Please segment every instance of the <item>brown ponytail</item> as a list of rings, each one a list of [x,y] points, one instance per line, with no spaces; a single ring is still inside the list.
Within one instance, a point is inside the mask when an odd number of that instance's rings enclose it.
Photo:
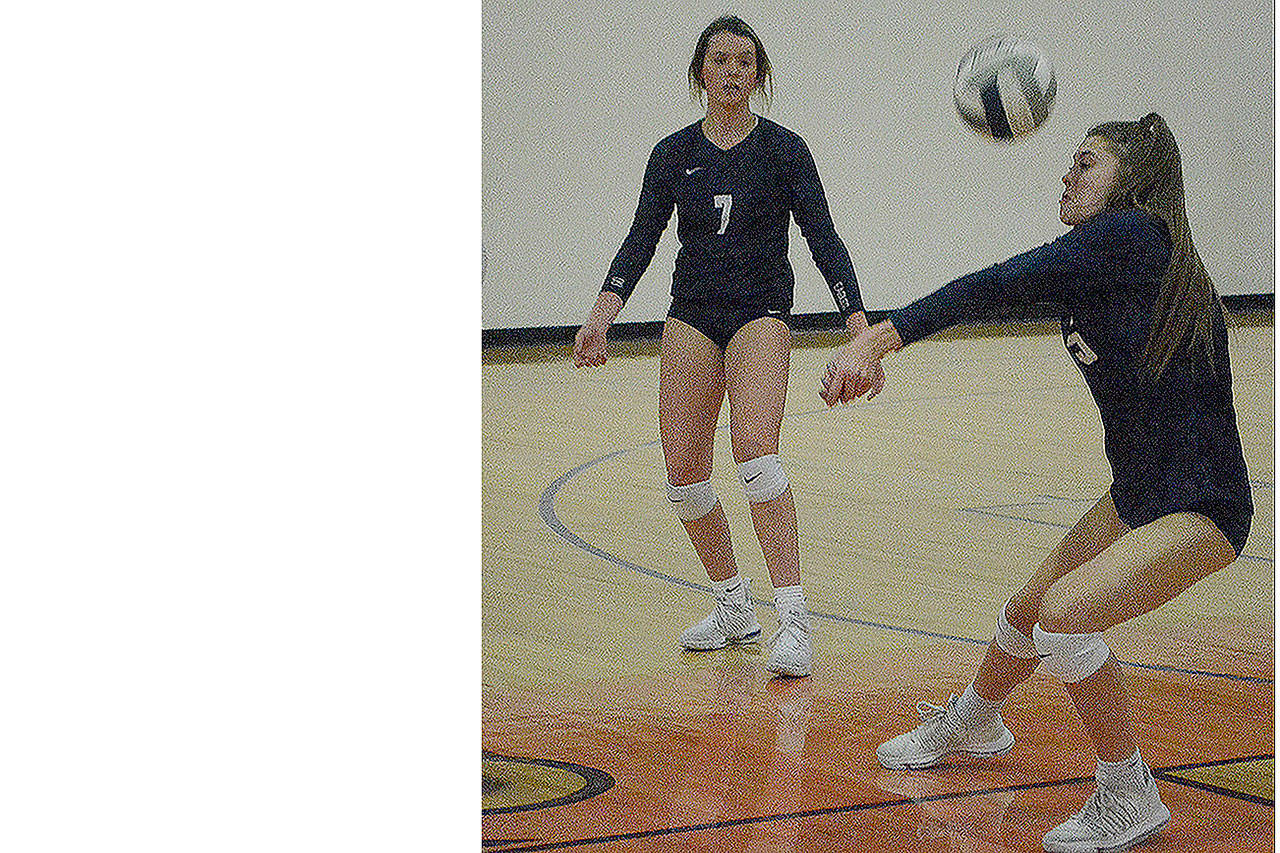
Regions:
[[[1120,163],[1117,187],[1109,205],[1113,208],[1140,208],[1166,223],[1172,245],[1171,258],[1155,308],[1152,325],[1143,354],[1143,365],[1153,380],[1158,379],[1173,357],[1181,351],[1203,354],[1212,368],[1213,362],[1212,320],[1218,296],[1194,246],[1185,210],[1184,189],[1179,149],[1164,119],[1154,112],[1137,121],[1102,123],[1088,132],[1106,140]]]

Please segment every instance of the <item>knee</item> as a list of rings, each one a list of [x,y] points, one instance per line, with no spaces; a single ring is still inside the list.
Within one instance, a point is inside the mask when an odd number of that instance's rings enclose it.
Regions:
[[[697,521],[710,513],[718,505],[718,499],[708,479],[700,482],[684,485],[667,484],[667,494],[673,510],[679,519],[686,522]]]
[[[1067,684],[1078,683],[1095,674],[1111,656],[1111,651],[1105,641],[1101,632],[1083,633],[1056,632],[1047,630],[1038,623],[1033,629],[1033,641],[1043,669]]]
[[[747,499],[751,503],[764,503],[780,497],[789,487],[789,481],[778,456],[774,454],[768,454],[749,459],[739,465],[739,473]]]
[[[1044,630],[1057,633],[1076,634],[1091,632],[1095,630],[1089,617],[1089,609],[1086,602],[1073,590],[1056,586],[1045,593],[1040,603],[1037,622]]]
[[[1033,641],[1045,670],[1067,684],[1076,683],[1095,674],[1112,655],[1094,618],[1096,612],[1081,589],[1069,583],[1059,581],[1045,592],[1040,600],[1038,620],[1032,631]]]
[[[1003,609],[1004,617],[1010,625],[1027,638],[1031,636],[1033,626],[1039,621],[1041,600],[1043,596],[1043,592],[1037,589],[1033,590],[1029,586],[1022,589],[1008,600]]]
[[[737,463],[742,464],[747,461],[770,455],[776,455],[778,451],[777,441],[771,442],[766,440],[761,436],[740,434],[733,437],[733,454]]]

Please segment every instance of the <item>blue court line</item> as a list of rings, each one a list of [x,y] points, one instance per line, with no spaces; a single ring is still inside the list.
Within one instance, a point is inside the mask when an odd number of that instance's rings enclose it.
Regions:
[[[984,509],[974,508],[963,508],[958,511],[963,512],[985,515],[987,516],[1048,526],[1059,528],[1070,529],[1070,525],[1019,516],[1016,516],[1000,513],[991,512]],[[1034,506],[1035,504],[1028,505],[1014,505],[1017,506]]]
[[[526,853],[614,843],[624,841],[725,829],[758,824],[826,817],[936,802],[957,801],[994,795],[1091,783],[1095,777],[1089,776],[1019,783],[1001,786],[904,797],[888,800],[827,807],[795,812],[731,818],[691,825],[662,827],[597,837],[538,843],[521,847],[508,846],[526,842],[522,840],[482,842],[485,847],[498,847],[512,853]],[[1273,801],[1236,791],[1192,782],[1174,775],[1178,771],[1275,757],[1266,755],[1214,761],[1172,768],[1152,768],[1152,775],[1163,781],[1200,789],[1222,796],[1275,807]]]
[[[567,528],[555,513],[554,498],[562,487],[582,472],[596,465],[629,453],[660,444],[660,440],[654,440],[628,448],[620,449],[575,467],[552,482],[539,498],[539,514],[550,529],[573,546],[629,570],[676,585],[714,595],[710,587],[635,564],[591,544]],[[989,641],[909,627],[875,622],[839,614],[833,614],[810,610],[809,615],[815,618],[918,636],[986,646]],[[1274,679],[1123,661],[1116,659],[1119,664],[1154,671],[1211,677],[1251,683],[1274,684]],[[755,605],[777,608],[774,602],[753,598]],[[795,413],[795,416],[823,414],[827,409]],[[1022,521],[1035,521],[1027,518],[1011,516],[997,516]],[[971,509],[961,510],[991,515],[997,514]],[[1035,522],[1059,527],[1063,526],[1046,522]]]

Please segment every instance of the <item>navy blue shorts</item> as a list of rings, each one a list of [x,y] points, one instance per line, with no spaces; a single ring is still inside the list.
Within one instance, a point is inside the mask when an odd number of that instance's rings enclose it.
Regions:
[[[1187,511],[1195,512],[1208,517],[1229,542],[1238,557],[1242,551],[1247,539],[1254,510],[1251,495],[1247,489],[1233,499],[1206,496],[1201,498],[1178,498],[1151,494],[1150,488],[1129,494],[1112,484],[1110,492],[1119,517],[1129,528],[1134,529],[1169,514]]]
[[[762,317],[771,316],[781,320],[790,327],[791,320],[790,306],[784,298],[775,293],[767,293],[732,302],[706,302],[682,298],[674,298],[667,316],[684,322],[699,331],[723,350],[738,331],[747,324]]]

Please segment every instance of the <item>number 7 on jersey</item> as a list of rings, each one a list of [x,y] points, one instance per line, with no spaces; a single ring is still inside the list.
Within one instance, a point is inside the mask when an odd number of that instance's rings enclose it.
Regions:
[[[729,220],[733,198],[731,194],[714,195],[714,203],[716,207],[721,209],[721,224],[717,234],[721,235],[725,234]]]

